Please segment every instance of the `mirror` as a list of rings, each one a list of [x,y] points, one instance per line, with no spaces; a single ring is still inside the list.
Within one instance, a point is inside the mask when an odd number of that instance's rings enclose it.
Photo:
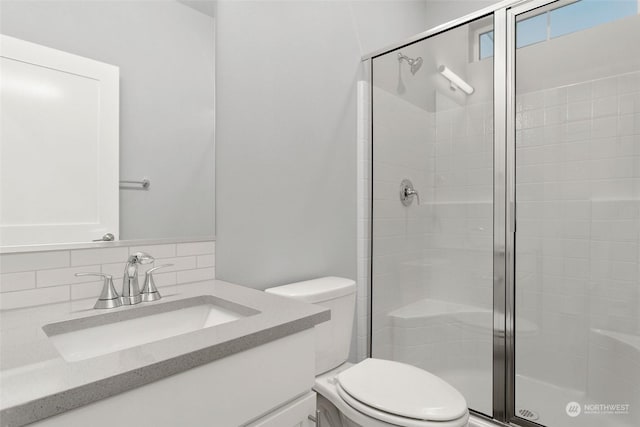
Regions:
[[[1,3],[0,30],[3,36],[2,55],[2,136],[0,158],[3,167],[0,200],[1,246],[78,243],[98,239],[111,232],[117,240],[200,239],[213,237],[215,233],[214,136],[214,3],[198,1],[50,1],[8,0]],[[92,223],[93,218],[101,219],[109,209],[114,210],[115,226],[93,226],[90,238],[81,236],[57,224]],[[103,135],[113,124],[107,111],[116,111],[113,138],[116,153],[112,165],[106,160]],[[24,242],[11,238],[11,227],[32,231],[19,233]],[[42,231],[46,224],[54,224],[57,232],[50,235]],[[56,51],[64,60],[49,62]],[[31,92],[21,89],[20,81],[26,81]],[[66,95],[68,109],[60,108]],[[31,57],[20,59],[26,51]]]

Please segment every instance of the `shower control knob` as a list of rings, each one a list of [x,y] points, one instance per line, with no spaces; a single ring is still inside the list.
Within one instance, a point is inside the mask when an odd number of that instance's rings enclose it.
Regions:
[[[401,183],[400,188],[400,199],[401,203],[405,206],[409,206],[413,201],[414,196],[417,201],[417,205],[420,205],[420,200],[418,192],[415,190],[411,181],[405,178]]]

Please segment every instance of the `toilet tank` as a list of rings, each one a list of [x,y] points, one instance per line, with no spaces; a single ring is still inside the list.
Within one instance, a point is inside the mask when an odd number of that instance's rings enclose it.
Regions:
[[[291,298],[325,307],[331,309],[331,320],[315,326],[316,344],[316,375],[326,372],[344,363],[348,358],[351,342],[356,296],[356,285],[353,280],[336,277],[324,277],[316,279],[294,283],[266,289],[265,292]]]

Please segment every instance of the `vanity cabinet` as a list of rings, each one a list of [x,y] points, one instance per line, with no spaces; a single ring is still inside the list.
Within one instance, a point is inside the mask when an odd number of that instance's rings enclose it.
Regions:
[[[104,427],[122,426],[149,427],[233,427],[237,426],[266,427],[308,427],[316,425],[307,417],[315,414],[315,394],[311,390],[314,383],[315,357],[315,337],[311,328],[269,342],[147,384],[32,424],[39,427],[58,427],[81,426]]]
[[[308,415],[315,415],[316,407],[316,392],[310,392],[304,396],[278,409],[254,422],[250,423],[245,427],[308,427],[315,426],[315,422],[310,419]]]

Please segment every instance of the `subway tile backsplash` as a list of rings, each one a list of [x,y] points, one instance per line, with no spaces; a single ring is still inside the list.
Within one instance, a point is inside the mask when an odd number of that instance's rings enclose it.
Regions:
[[[162,288],[215,278],[215,241],[199,241],[183,243],[122,246],[111,248],[80,249],[4,254],[0,254],[0,309],[12,309],[87,298],[97,298],[101,290],[102,280],[96,277],[75,277],[75,272],[100,272],[112,275],[116,289],[120,290],[122,277],[126,260],[129,255],[138,251],[145,251],[157,259],[153,264],[139,266],[140,286],[147,269],[164,264],[173,264],[173,266],[154,272],[154,279],[157,286]]]
[[[71,266],[79,266],[95,264],[119,262],[127,258],[129,251],[129,247],[118,247],[114,248],[86,249],[74,250],[70,251],[71,259]]]
[[[0,255],[0,271],[2,274],[15,272],[32,271],[43,269],[58,268],[70,266],[70,251],[52,251],[50,252],[16,253],[17,254],[4,254]]]

